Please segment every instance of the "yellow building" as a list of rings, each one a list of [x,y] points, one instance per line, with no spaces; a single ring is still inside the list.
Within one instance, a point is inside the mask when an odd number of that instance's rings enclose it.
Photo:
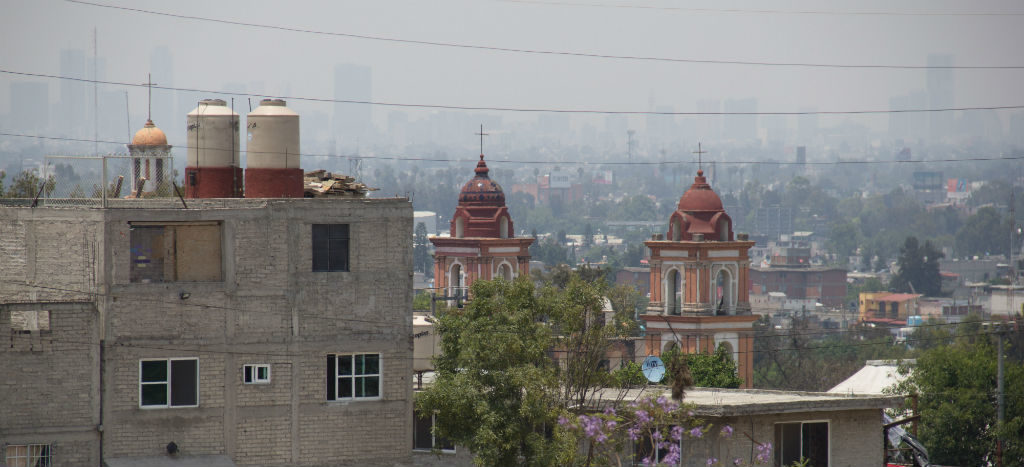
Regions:
[[[885,292],[870,292],[859,294],[859,317],[860,321],[871,319],[888,319],[905,321],[909,316],[918,315],[918,299],[923,295]]]

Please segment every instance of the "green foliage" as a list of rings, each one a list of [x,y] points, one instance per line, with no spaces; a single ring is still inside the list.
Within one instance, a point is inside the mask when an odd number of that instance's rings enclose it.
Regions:
[[[693,387],[726,388],[737,388],[744,382],[737,374],[737,367],[728,350],[725,346],[719,346],[713,354],[697,353],[684,354],[677,348],[673,348],[663,353],[662,358],[668,367],[670,361],[683,360],[688,368]],[[662,384],[673,384],[673,378],[671,374],[667,372]]]
[[[441,355],[435,358],[436,383],[417,396],[417,405],[423,413],[437,412],[436,433],[469,448],[480,465],[555,465],[576,449],[576,440],[567,438],[565,433],[550,434],[558,416],[572,410],[581,410],[594,399],[596,389],[610,385],[616,379],[599,367],[611,343],[633,331],[631,296],[624,294],[617,298],[621,310],[611,310],[611,318],[606,322],[604,297],[610,293],[604,280],[587,281],[572,272],[562,289],[549,284],[538,291],[525,276],[513,281],[474,281],[472,288],[473,299],[462,309],[449,309],[440,314],[436,330],[441,337]]]
[[[620,368],[616,369],[611,372],[611,381],[615,387],[626,388],[641,386],[647,384],[647,380],[642,371],[642,366],[638,363],[631,361],[627,361]]]
[[[1006,223],[996,210],[990,207],[981,208],[965,222],[963,228],[956,233],[955,239],[956,255],[960,257],[1005,254],[1007,245],[1005,241],[994,241],[993,237],[1001,239],[1000,232],[1009,233],[1008,219]]]
[[[56,180],[52,175],[46,179],[45,184],[41,178],[34,172],[29,170],[25,170],[13,178],[9,189],[5,193],[1,190],[3,197],[12,198],[28,198],[33,199],[40,195],[40,189],[42,188],[42,196],[49,196],[54,190],[56,186]],[[0,183],[4,178],[0,177]],[[2,188],[2,182],[0,184],[0,188]]]
[[[416,294],[413,299],[413,310],[420,311],[426,311],[431,309],[431,300],[432,298],[430,293],[422,290]]]
[[[895,392],[901,394],[919,394],[918,410],[921,416],[919,438],[927,447],[931,462],[944,465],[976,466],[993,465],[997,436],[1002,433],[1007,442],[1004,448],[1004,465],[1021,465],[1024,461],[1024,395],[1019,391],[1024,385],[1024,368],[1019,360],[1007,359],[1005,363],[1006,423],[1001,430],[996,422],[996,355],[995,346],[989,336],[974,339],[960,338],[952,345],[931,348],[918,357],[915,365],[903,368],[902,372],[909,372],[909,378],[895,387]]]
[[[530,246],[530,253],[533,259],[543,262],[547,266],[552,267],[567,263],[568,259],[568,249],[554,237],[550,236],[542,240],[536,241]]]
[[[933,246],[930,241],[926,241],[923,246],[919,244],[916,237],[911,236],[907,238],[900,250],[900,255],[898,260],[899,270],[891,279],[890,287],[900,292],[923,294],[927,296],[939,296],[941,292],[941,277],[939,273],[939,260],[944,257],[943,253]]]
[[[860,293],[877,292],[886,291],[886,286],[877,277],[870,277],[861,284],[849,285],[847,289],[844,306],[849,306],[850,303],[859,303],[859,299]]]
[[[478,465],[499,466],[524,465],[552,465],[568,446],[555,437],[545,436],[545,428],[555,426],[560,405],[558,398],[560,387],[557,367],[547,353],[554,341],[551,328],[543,323],[546,311],[537,300],[532,283],[522,277],[514,281],[475,281],[472,287],[473,300],[464,308],[448,310],[438,319],[437,330],[441,337],[442,354],[434,359],[437,378],[433,385],[417,395],[417,405],[423,413],[437,413],[435,428],[437,434],[471,450]]]

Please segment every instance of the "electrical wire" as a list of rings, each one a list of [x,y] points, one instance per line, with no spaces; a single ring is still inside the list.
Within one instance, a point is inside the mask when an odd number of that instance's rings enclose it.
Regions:
[[[803,165],[824,166],[839,165],[917,164],[1007,161],[1024,160],[1024,156],[974,156],[974,157],[914,160],[850,160],[798,162],[792,161],[762,161],[750,160],[728,161],[708,161],[707,164],[720,165],[767,165],[774,166]],[[622,161],[540,160],[502,159],[488,158],[487,164],[521,164],[526,165],[539,164],[603,166],[654,166],[690,164],[695,162],[683,160],[649,161]],[[478,157],[468,158],[451,158],[380,155],[349,155],[306,153],[297,153],[302,157],[309,157],[426,162],[460,162],[475,163],[479,161]],[[17,137],[63,141],[124,145],[126,143],[119,141],[37,135],[0,131],[0,136]],[[238,151],[242,153],[255,154],[261,153],[280,154],[272,151],[258,151],[235,149],[198,147],[204,151]],[[176,144],[173,146],[185,146]],[[96,156],[86,156],[92,158]]]
[[[714,8],[672,7],[615,3],[575,2],[566,2],[547,0],[492,0],[496,2],[536,5],[609,8],[618,9],[631,9],[696,13],[760,14],[783,15],[811,15],[834,16],[870,16],[953,17],[1007,17],[1024,16],[1024,13],[1012,12],[950,12],[862,10],[796,10],[762,9]]]
[[[426,46],[490,51],[523,54],[562,56],[620,60],[700,64],[811,68],[868,69],[901,69],[910,70],[933,69],[992,70],[1001,70],[1024,69],[1024,65],[962,65],[954,66],[854,64],[810,63],[699,59],[676,58],[649,56],[617,55],[600,53],[503,47],[439,41],[419,40],[351,33],[324,31],[294,27],[256,23],[172,13],[91,2],[80,0],[64,0],[70,3],[93,7],[111,9],[187,20],[271,30],[396,43]]]
[[[709,112],[653,111],[545,108],[501,107],[406,103],[295,96],[262,96],[277,99],[324,103],[340,103],[410,108],[456,110],[531,113],[620,115],[703,116],[790,116],[813,115],[861,115],[950,112],[986,110],[1009,110],[1024,109],[1024,105],[972,106],[924,109],[852,110],[830,111],[807,110],[799,111]],[[262,97],[260,95],[237,92],[167,86],[72,77],[68,76],[0,69],[0,73],[19,76],[64,80],[118,86],[142,87],[173,91],[203,93],[245,97]]]

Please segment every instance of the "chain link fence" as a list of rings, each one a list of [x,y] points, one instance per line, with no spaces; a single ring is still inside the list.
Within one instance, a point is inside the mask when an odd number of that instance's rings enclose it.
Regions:
[[[107,200],[123,198],[148,198],[177,197],[173,184],[176,174],[173,168],[173,157],[169,155],[137,157],[126,155],[74,156],[55,155],[46,157],[42,175],[40,198],[45,205],[56,206],[84,206],[107,207]]]

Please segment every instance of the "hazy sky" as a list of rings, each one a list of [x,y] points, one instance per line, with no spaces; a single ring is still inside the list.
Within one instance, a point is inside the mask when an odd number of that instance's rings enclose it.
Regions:
[[[545,56],[416,45],[249,28],[113,10],[53,0],[1,0],[0,9],[0,69],[57,74],[61,48],[91,48],[93,26],[98,29],[99,56],[106,58],[108,80],[144,82],[154,47],[169,46],[174,59],[174,86],[219,89],[226,83],[263,82],[267,93],[332,98],[334,65],[352,63],[373,67],[373,99],[383,101],[464,105],[649,110],[652,96],[656,104],[693,112],[699,99],[757,97],[760,111],[887,109],[891,96],[925,89],[925,70],[822,69],[667,63],[558,56]],[[175,2],[95,0],[99,2],[173,13],[335,32],[504,47],[680,58],[854,64],[924,64],[928,53],[954,54],[955,65],[1024,65],[1024,4],[1014,1],[805,1],[667,1],[586,0],[590,7],[494,0],[353,0],[302,2],[180,0]],[[959,70],[955,72],[955,106],[1024,105],[1024,70]],[[1014,12],[1019,16],[950,16],[734,13],[600,7],[593,4],[664,7],[850,11],[947,12]],[[0,113],[9,107],[8,83],[17,78],[0,74]],[[135,109],[144,109],[145,89],[130,89]],[[55,101],[60,83],[52,81],[50,95]],[[382,122],[387,111],[375,110],[375,119]],[[317,104],[328,114],[331,104]]]

